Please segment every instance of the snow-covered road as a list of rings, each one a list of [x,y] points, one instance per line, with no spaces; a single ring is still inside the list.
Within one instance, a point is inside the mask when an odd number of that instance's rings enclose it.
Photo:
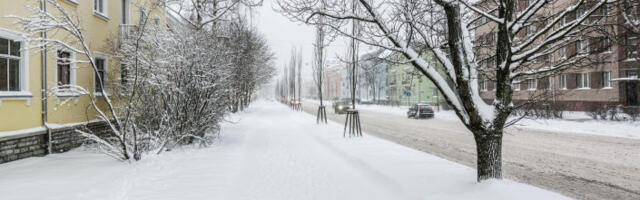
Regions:
[[[640,154],[638,150],[640,146],[640,140],[618,137],[609,137],[586,134],[580,134],[570,133],[571,129],[567,128],[565,133],[554,132],[512,127],[507,129],[504,137],[503,152],[503,167],[506,177],[530,184],[556,191],[580,199],[640,199]],[[406,115],[397,115],[387,112],[361,109],[362,126],[365,131],[372,135],[469,166],[474,168],[476,163],[475,145],[471,133],[458,121],[437,118],[426,120],[407,119]],[[332,110],[327,112],[330,119],[340,123],[344,123],[345,115],[335,115]],[[315,113],[318,107],[307,101],[303,103],[304,110],[309,113]]]
[[[186,149],[176,150],[132,164],[120,163],[100,154],[80,150],[38,158],[31,158],[0,165],[0,199],[158,199],[310,199],[566,199],[561,195],[509,180],[475,183],[475,170],[425,153],[370,136],[359,138],[342,138],[342,128],[340,124],[316,125],[313,116],[300,112],[294,112],[282,105],[272,102],[260,101],[244,113],[232,116],[230,120],[238,122],[224,125],[222,139],[214,147],[199,149]]]

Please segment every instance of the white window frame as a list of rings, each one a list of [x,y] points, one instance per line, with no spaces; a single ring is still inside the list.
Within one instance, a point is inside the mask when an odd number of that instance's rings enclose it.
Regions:
[[[546,82],[546,86],[545,84],[543,89],[546,90],[551,90],[552,88],[552,78],[551,76],[547,76],[546,78],[545,76]]]
[[[582,39],[578,41],[578,46],[577,51],[579,55],[588,55],[589,53],[589,40],[587,39]]]
[[[611,75],[611,71],[604,71],[602,75],[603,87],[602,89],[610,89],[612,88]]]
[[[527,36],[535,34],[536,30],[534,29],[536,29],[535,24],[530,24],[530,25],[526,27],[526,34]]]
[[[527,85],[527,90],[535,91],[537,88],[537,80],[533,78],[528,78],[530,79],[526,79]],[[531,83],[533,86],[532,88],[530,85]]]
[[[493,85],[492,91],[497,91],[497,82],[498,81],[494,80],[492,81]]]
[[[567,89],[567,75],[565,74],[561,74],[560,77],[560,89],[565,90]]]
[[[1,28],[0,29],[0,37],[6,39],[16,41],[21,43],[19,69],[19,87],[19,91],[0,91],[0,105],[1,103],[1,99],[5,98],[16,99],[31,99],[32,95],[29,89],[29,49],[27,39],[22,36],[23,34],[13,31]]]
[[[108,0],[93,0],[93,13],[99,16],[108,20]],[[96,9],[97,5],[95,4],[100,3],[103,5],[99,5],[102,7],[102,10],[100,10]]]
[[[629,53],[629,46],[635,46],[639,44],[640,43],[640,39],[639,39],[636,37],[627,37],[625,43],[624,54],[625,52],[626,61],[635,61],[635,58],[639,55],[638,52],[637,48],[632,48],[630,49],[634,50]],[[635,44],[629,44],[629,40],[635,40]]]
[[[70,81],[69,85],[77,85],[76,67],[76,63],[74,62],[76,58],[76,53],[70,50],[60,48],[55,51],[55,76],[54,78],[56,87],[58,83],[58,60],[57,51],[64,51],[70,53],[70,61],[71,59],[70,68]],[[59,97],[72,96],[79,96],[79,94],[68,90],[62,90],[55,93],[55,95]]]
[[[567,46],[563,47],[558,50],[559,51],[558,55],[559,53],[558,57],[562,59],[563,59],[567,58],[566,53],[566,47]]]
[[[105,53],[95,52],[93,58],[94,56],[94,61],[95,63],[95,59],[103,59],[104,61],[103,88],[102,88],[104,93],[108,94],[107,84],[108,80],[108,70],[109,62],[108,57]],[[91,68],[91,74],[93,81],[93,86],[92,84],[94,96],[102,96],[102,92],[96,91],[96,74],[93,68]]]
[[[601,41],[601,45],[605,46],[607,48],[602,52],[600,53],[611,53],[611,41],[610,37],[606,36],[605,36],[603,40]],[[605,43],[606,40],[606,45]]]
[[[521,82],[519,80],[516,80],[512,81],[512,89],[515,91],[520,91],[521,86]]]
[[[480,86],[480,91],[487,91],[486,82],[486,80],[485,79],[481,79],[479,84]]]
[[[577,83],[577,89],[590,89],[590,73],[586,72],[582,73],[579,73],[577,78],[576,78],[578,82]]]

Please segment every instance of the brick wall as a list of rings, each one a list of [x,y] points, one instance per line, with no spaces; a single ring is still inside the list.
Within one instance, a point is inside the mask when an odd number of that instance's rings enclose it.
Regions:
[[[32,132],[8,137],[0,137],[0,163],[4,163],[25,158],[37,156],[43,156],[48,154],[49,136],[46,130],[40,130]],[[54,129],[50,129],[51,133],[51,147],[52,153],[60,153],[65,152],[80,146],[86,142],[86,139],[77,132],[76,129],[88,129],[100,136],[104,136],[110,130],[106,123],[98,122],[93,122],[88,124],[74,127],[66,127]]]

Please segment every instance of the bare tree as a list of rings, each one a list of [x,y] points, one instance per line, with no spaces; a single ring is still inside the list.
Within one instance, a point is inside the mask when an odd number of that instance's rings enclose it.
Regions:
[[[282,0],[278,3],[284,14],[293,19],[313,24],[321,23],[344,35],[365,44],[400,53],[417,69],[434,83],[463,124],[473,133],[477,149],[477,180],[481,181],[493,178],[502,179],[502,144],[503,130],[514,107],[512,100],[512,81],[518,78],[545,75],[578,63],[580,59],[567,59],[558,61],[544,67],[535,64],[534,61],[551,54],[575,40],[583,29],[594,22],[587,20],[591,14],[610,1],[600,0],[590,3],[585,0],[579,0],[574,2],[539,0],[525,1],[529,4],[520,4],[514,0],[483,1],[478,3],[464,0],[396,1],[392,0],[380,1],[357,0],[364,12],[358,13],[350,11],[346,3],[338,1],[330,1],[325,8],[317,6],[319,0]],[[476,18],[486,19],[486,23],[493,27],[497,36],[492,42],[492,53],[480,52],[475,49],[473,30],[477,27]],[[494,102],[485,103],[479,94],[478,81],[481,72],[490,72],[497,86]],[[344,20],[358,20],[363,27],[361,36],[344,31]],[[426,52],[432,53],[444,73],[440,73],[434,65],[420,56]],[[489,55],[494,58],[491,68],[481,68],[478,62],[484,59],[481,55]],[[540,27],[530,34],[523,34],[533,23]],[[318,22],[318,16],[324,16],[331,19],[323,22]],[[554,6],[563,9],[549,9]]]

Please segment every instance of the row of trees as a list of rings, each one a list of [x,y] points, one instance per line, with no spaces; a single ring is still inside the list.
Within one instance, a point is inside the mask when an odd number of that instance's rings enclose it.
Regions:
[[[145,154],[162,152],[183,145],[196,144],[207,145],[219,135],[219,127],[226,113],[241,110],[249,104],[253,94],[259,86],[266,83],[274,75],[273,56],[263,37],[247,24],[242,9],[258,5],[248,1],[186,0],[148,1],[139,4],[142,15],[134,30],[118,41],[110,40],[112,54],[121,64],[120,72],[110,71],[110,78],[119,74],[120,79],[103,80],[103,71],[97,67],[95,58],[87,44],[98,41],[88,41],[82,23],[75,10],[67,10],[55,0],[46,0],[45,4],[50,10],[33,9],[30,17],[15,17],[25,31],[34,35],[33,43],[38,47],[54,46],[58,48],[68,49],[78,54],[73,62],[90,64],[96,76],[102,98],[77,85],[56,86],[52,91],[65,91],[88,97],[91,101],[91,109],[96,111],[98,118],[109,126],[110,130],[103,135],[86,130],[77,130],[94,142],[98,148],[108,155],[120,160],[140,160]],[[150,12],[163,12],[167,9],[180,20],[167,20],[167,25],[150,22]],[[41,37],[42,32],[54,32],[69,35],[63,40]]]

